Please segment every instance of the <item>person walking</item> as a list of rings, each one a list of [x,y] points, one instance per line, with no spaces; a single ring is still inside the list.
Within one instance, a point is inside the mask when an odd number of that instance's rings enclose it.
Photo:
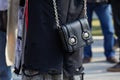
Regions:
[[[63,76],[64,78],[64,80],[75,80],[80,78],[81,73],[83,70],[82,64],[82,60],[83,48],[78,49],[77,51],[70,54],[64,51],[61,44],[61,39],[60,41],[59,35],[55,28],[56,28],[55,15],[54,11],[53,0],[28,0],[28,14],[26,13],[28,16],[27,28],[26,33],[26,41],[24,50],[22,70],[22,80],[55,80],[63,80]],[[58,12],[61,26],[62,25],[73,21],[82,18],[86,18],[85,11],[86,13],[85,3],[86,5],[86,0],[55,0],[56,2]]]
[[[106,58],[106,61],[112,63],[116,63],[117,61],[115,58],[115,51],[113,50],[114,42],[114,28],[112,22],[112,17],[111,13],[110,6],[108,3],[108,0],[87,0],[87,11],[88,21],[91,29],[92,27],[92,16],[94,11],[97,15],[99,20],[100,20],[102,32],[103,32],[104,40],[104,54]],[[92,56],[92,47],[90,44],[88,47],[87,45],[84,49],[84,54],[83,63],[87,63],[91,62]]]
[[[0,0],[0,80],[11,80],[12,79],[11,66],[7,66],[6,61],[5,49],[6,45],[6,38],[7,24],[7,16],[8,2],[7,0]]]
[[[117,37],[117,41],[114,46],[114,47],[119,48],[120,48],[120,6],[119,8],[120,1],[118,0],[110,0],[112,7],[113,19],[114,21],[115,33]],[[119,62],[117,63],[113,66],[107,69],[107,71],[114,72],[120,72],[120,55],[119,56]],[[118,53],[120,54],[120,52]]]

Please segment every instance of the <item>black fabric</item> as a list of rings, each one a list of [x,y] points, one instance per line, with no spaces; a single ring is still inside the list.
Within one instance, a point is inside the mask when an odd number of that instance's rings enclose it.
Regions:
[[[111,0],[112,8],[114,21],[115,34],[117,35],[118,39],[119,41],[120,39],[120,9],[119,4],[120,6],[120,1],[118,0]]]
[[[38,72],[43,73],[48,73],[52,74],[53,73],[60,74],[63,69],[63,65],[64,65],[64,69],[69,73],[70,69],[73,68],[74,68],[75,71],[77,67],[78,69],[82,64],[82,60],[81,56],[82,52],[82,48],[79,50],[73,55],[65,55],[65,52],[63,51],[60,39],[58,35],[58,33],[55,28],[55,19],[53,5],[52,0],[29,0],[28,4],[28,14],[29,12],[28,21],[28,27],[26,41],[24,59],[24,69],[28,69],[40,71]],[[85,10],[81,11],[82,10],[74,5],[77,9],[79,11],[74,10],[74,14],[73,12],[71,13],[69,9],[69,5],[71,0],[57,0],[58,11],[60,19],[60,24],[66,24],[64,23],[70,22],[77,19],[78,18],[83,17],[84,11]],[[80,5],[79,7],[83,6],[83,0],[81,0]],[[70,13],[72,18],[68,18],[70,15]],[[79,0],[75,0],[73,1],[77,1]],[[69,15],[68,13],[69,11]],[[72,62],[71,60],[72,58]],[[78,7],[78,4],[77,5]],[[71,57],[68,57],[69,56]]]
[[[20,0],[20,6],[24,7],[25,3],[26,0]]]
[[[5,11],[0,11],[0,30],[6,32],[7,26],[7,10]]]

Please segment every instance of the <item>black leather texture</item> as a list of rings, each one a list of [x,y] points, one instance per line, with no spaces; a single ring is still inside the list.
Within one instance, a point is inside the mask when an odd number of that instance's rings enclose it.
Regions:
[[[64,25],[59,29],[58,29],[63,43],[63,47],[65,50],[65,51],[69,52],[73,52],[77,50],[82,47],[83,47],[87,45],[91,45],[89,44],[93,43],[93,40],[91,32],[89,27],[88,22],[86,18],[82,18],[82,19],[77,20],[71,23]]]

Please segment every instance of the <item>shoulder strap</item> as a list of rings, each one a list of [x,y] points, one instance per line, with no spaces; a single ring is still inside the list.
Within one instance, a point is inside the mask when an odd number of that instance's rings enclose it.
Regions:
[[[58,15],[58,11],[57,7],[56,0],[53,0],[54,11],[56,24],[57,28],[60,28],[60,26],[61,28],[59,19]]]

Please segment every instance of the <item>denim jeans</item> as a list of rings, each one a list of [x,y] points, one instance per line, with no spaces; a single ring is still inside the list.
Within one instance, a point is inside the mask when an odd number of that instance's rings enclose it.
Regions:
[[[0,32],[0,80],[11,80],[11,75],[12,77],[11,71],[11,67],[6,65],[5,56],[5,52],[6,38],[6,33],[1,31]]]
[[[111,8],[112,7],[108,4],[106,4],[102,3],[104,4],[100,3],[102,4],[96,3],[98,4],[94,3],[88,3],[87,6],[87,11],[88,21],[90,25],[91,29],[92,27],[92,15],[94,11],[97,15],[99,20],[100,20],[101,28],[103,33],[104,39],[104,53],[106,57],[106,58],[111,57],[113,57],[115,55],[115,51],[113,50],[114,42],[114,35],[113,37],[114,33],[114,29],[112,21]],[[91,47],[92,49],[91,44],[90,46],[86,46],[84,49],[84,57],[92,57],[92,52]]]

